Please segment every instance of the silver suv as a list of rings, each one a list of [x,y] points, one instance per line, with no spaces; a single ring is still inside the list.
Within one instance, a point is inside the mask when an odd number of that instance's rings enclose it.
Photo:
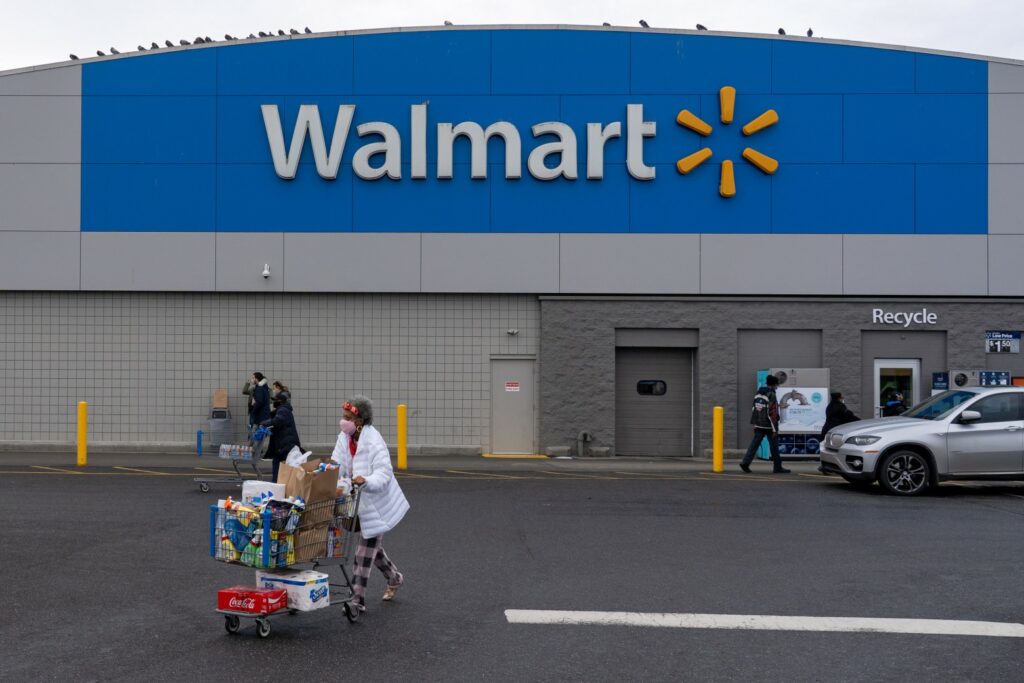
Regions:
[[[944,480],[963,479],[1024,480],[1024,388],[1008,387],[974,387],[942,392],[915,406],[899,416],[853,422],[836,427],[826,435],[821,445],[820,472],[840,475],[850,483],[869,485],[877,480],[886,492],[899,495],[916,495]]]

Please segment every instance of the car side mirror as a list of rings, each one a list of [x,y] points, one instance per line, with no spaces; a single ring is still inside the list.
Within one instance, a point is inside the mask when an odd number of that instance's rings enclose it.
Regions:
[[[970,410],[964,410],[959,417],[959,421],[962,423],[967,423],[976,421],[981,419],[982,415],[978,411]]]

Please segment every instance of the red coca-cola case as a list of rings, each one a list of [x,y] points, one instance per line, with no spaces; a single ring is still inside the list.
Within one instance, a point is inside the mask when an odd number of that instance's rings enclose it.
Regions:
[[[217,604],[219,610],[255,614],[259,615],[272,613],[287,607],[287,591],[283,589],[274,589],[245,586],[235,586],[218,591]]]

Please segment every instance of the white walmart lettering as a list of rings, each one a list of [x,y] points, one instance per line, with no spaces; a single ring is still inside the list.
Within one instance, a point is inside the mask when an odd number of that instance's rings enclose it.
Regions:
[[[872,309],[872,322],[878,324],[896,324],[901,325],[906,328],[913,324],[937,324],[937,314],[929,311],[925,308],[919,311],[891,312],[878,308]]]
[[[275,172],[281,179],[295,179],[307,135],[313,152],[317,175],[326,180],[336,180],[357,105],[340,104],[328,151],[318,104],[300,105],[287,151],[278,104],[262,104],[261,110]],[[466,138],[470,145],[470,178],[486,180],[488,167],[488,141],[493,137],[500,138],[505,148],[505,179],[522,178],[522,144],[519,129],[508,121],[497,121],[484,128],[477,122],[465,121],[456,124],[449,122],[437,122],[437,179],[450,179],[454,177],[453,148],[458,137]],[[534,138],[555,137],[555,141],[545,141],[530,152],[527,162],[529,174],[538,180],[577,179],[577,135],[567,123],[552,121],[533,125],[530,132]],[[385,176],[394,180],[401,179],[403,156],[401,135],[394,125],[379,120],[359,124],[356,129],[358,137],[375,136],[381,139],[361,145],[352,156],[353,174],[364,180],[376,180]],[[654,180],[657,170],[644,162],[644,141],[656,136],[656,122],[644,121],[643,104],[627,104],[626,109],[626,169],[637,180]],[[623,136],[622,121],[586,124],[586,179],[599,180],[604,177],[604,155],[607,142]],[[410,178],[427,179],[427,103],[410,106],[410,139],[409,144]]]

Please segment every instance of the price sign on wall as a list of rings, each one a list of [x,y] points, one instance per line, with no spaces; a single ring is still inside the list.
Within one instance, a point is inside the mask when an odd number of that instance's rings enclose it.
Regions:
[[[986,331],[986,353],[1019,353],[1021,333],[1019,332],[993,331]]]

